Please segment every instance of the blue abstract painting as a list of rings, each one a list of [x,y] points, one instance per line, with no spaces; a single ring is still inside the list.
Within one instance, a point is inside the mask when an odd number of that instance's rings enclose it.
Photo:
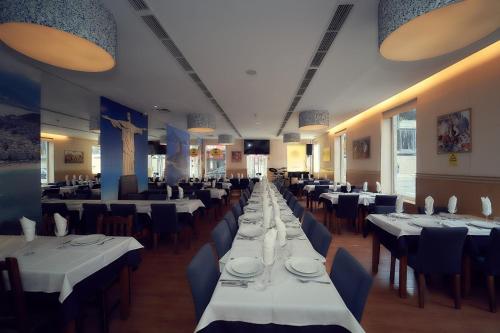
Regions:
[[[189,174],[189,159],[190,137],[188,132],[169,125],[167,125],[167,148],[166,171],[167,184],[171,185],[175,185],[182,179],[187,179]]]
[[[138,181],[139,191],[147,190],[147,174],[148,136],[148,119],[146,115],[106,98],[101,97],[100,143],[101,147],[101,198],[105,200],[118,199],[118,192],[119,178],[123,175],[129,175],[136,174]]]

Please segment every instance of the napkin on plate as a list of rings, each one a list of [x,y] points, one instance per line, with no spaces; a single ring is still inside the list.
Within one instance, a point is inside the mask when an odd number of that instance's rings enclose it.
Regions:
[[[184,191],[182,187],[180,186],[178,186],[179,199],[183,199],[184,197]]]
[[[403,213],[404,211],[404,201],[402,196],[398,196],[396,200],[396,205],[395,209],[396,213]]]
[[[433,207],[434,205],[434,199],[430,196],[429,196],[425,198],[425,214],[428,215],[432,215],[434,211]]]
[[[23,216],[20,220],[21,225],[22,227],[23,233],[27,242],[34,240],[36,232],[36,222],[29,219]]]
[[[489,197],[481,197],[482,207],[482,214],[485,216],[490,216],[492,213],[491,201],[490,201]]]
[[[368,191],[368,182],[365,181],[363,184],[363,191],[366,192]]]
[[[280,246],[282,247],[286,245],[286,238],[287,234],[286,231],[286,227],[282,220],[281,221],[280,217],[276,217],[275,220],[278,241]]]
[[[168,185],[166,186],[167,190],[167,200],[170,200],[172,196],[172,188]]]
[[[55,213],[54,216],[54,220],[56,227],[56,236],[61,237],[65,236],[67,233],[67,220],[58,213]]]
[[[348,181],[346,184],[346,186],[347,192],[350,193],[351,191],[351,185]]]
[[[451,214],[455,214],[457,211],[457,197],[454,195],[450,197],[448,203],[448,212]]]
[[[272,265],[274,263],[275,255],[275,244],[277,236],[277,231],[274,229],[270,229],[266,234],[264,238],[263,247],[263,261],[266,266]]]
[[[376,191],[377,193],[381,193],[382,191],[381,183],[377,181],[376,184]]]

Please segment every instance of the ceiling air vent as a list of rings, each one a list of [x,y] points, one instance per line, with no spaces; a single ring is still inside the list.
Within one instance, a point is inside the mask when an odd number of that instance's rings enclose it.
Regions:
[[[311,80],[315,74],[317,70],[316,68],[312,68],[308,70],[304,78],[304,80]]]
[[[322,40],[318,49],[319,51],[323,51],[327,52],[329,49],[335,38],[337,34],[337,32],[335,31],[330,31],[326,33],[325,34]]]
[[[192,72],[193,70],[193,69],[189,63],[185,58],[177,58],[177,60],[181,66],[182,66],[185,71]]]
[[[313,59],[311,62],[311,67],[319,67],[321,64],[326,54],[326,52],[317,52],[313,58]]]
[[[189,73],[189,75],[192,79],[193,81],[197,83],[200,82],[201,82],[201,80],[197,74],[195,73]]]
[[[147,16],[142,16],[142,18],[146,24],[157,37],[161,39],[168,39],[169,37],[165,30],[162,27],[154,15],[145,15]]]
[[[332,19],[328,28],[328,31],[339,31],[347,18],[353,6],[352,4],[342,4],[344,5],[339,5]]]
[[[175,58],[182,58],[183,56],[179,49],[177,47],[171,39],[165,39],[167,40],[162,40],[162,42],[164,45],[170,52]]]
[[[129,2],[134,9],[138,11],[145,10],[149,9],[148,8],[148,7],[145,2],[144,2],[141,0],[129,0]]]

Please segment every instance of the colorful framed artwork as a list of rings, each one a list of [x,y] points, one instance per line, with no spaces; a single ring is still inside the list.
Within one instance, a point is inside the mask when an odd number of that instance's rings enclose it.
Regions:
[[[356,159],[369,159],[370,157],[370,151],[371,137],[367,137],[356,140],[353,140],[353,158]]]
[[[448,114],[442,115],[437,118],[437,150],[438,154],[459,153],[464,153],[471,152],[472,147],[471,124],[471,108]]]
[[[64,160],[66,164],[80,164],[84,163],[84,152],[82,151],[73,151],[65,150],[64,153]]]
[[[238,163],[242,161],[242,152],[240,151],[232,151],[231,154],[231,161],[234,163]]]

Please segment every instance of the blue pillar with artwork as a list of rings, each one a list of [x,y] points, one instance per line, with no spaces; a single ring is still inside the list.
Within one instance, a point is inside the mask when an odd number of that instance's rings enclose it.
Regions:
[[[101,147],[101,199],[106,200],[118,199],[118,193],[120,176],[133,175],[137,177],[139,192],[147,190],[147,173],[148,135],[148,119],[146,115],[106,98],[101,97],[100,143]]]
[[[166,168],[166,180],[168,185],[175,185],[182,179],[189,179],[189,159],[190,137],[189,132],[174,127],[167,124],[167,145]]]

